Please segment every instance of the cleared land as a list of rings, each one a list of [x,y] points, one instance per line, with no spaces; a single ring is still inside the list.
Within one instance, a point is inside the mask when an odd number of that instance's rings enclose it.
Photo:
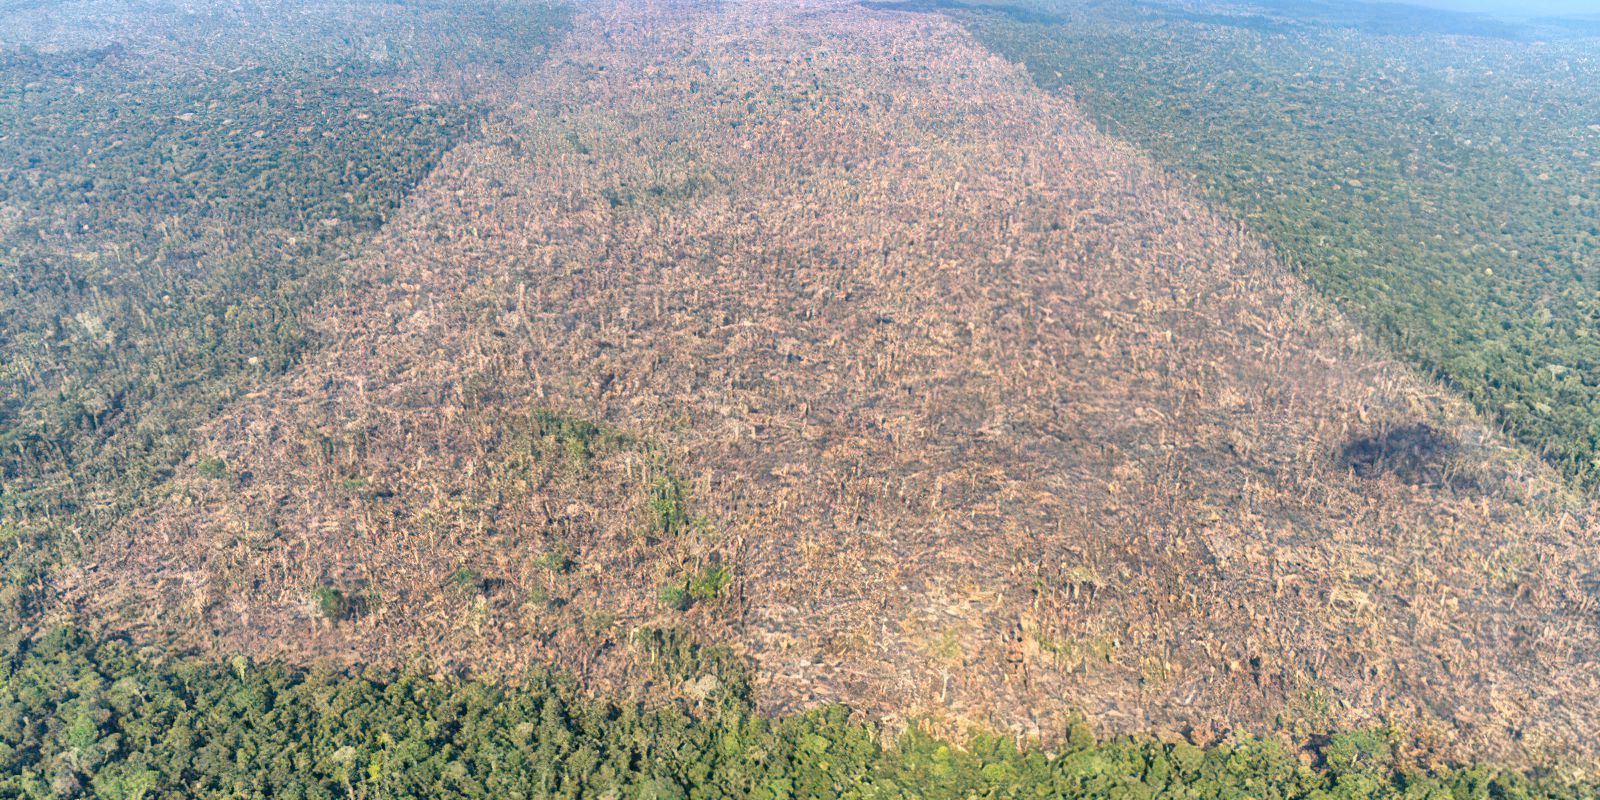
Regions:
[[[1538,761],[1550,753],[1592,752],[1597,708],[1594,517],[1539,463],[1492,432],[1461,402],[1384,356],[1324,307],[1232,221],[941,18],[831,4],[653,4],[589,8],[545,67],[495,91],[504,100],[478,136],[448,152],[327,294],[317,327],[328,343],[280,382],[234,405],[201,432],[199,455],[161,501],[101,538],[64,583],[84,616],[149,637],[254,654],[375,661],[422,654],[442,665],[506,671],[553,659],[605,690],[639,657],[625,631],[646,623],[682,624],[753,656],[768,708],[841,700],[872,714],[1056,736],[1076,709],[1111,731],[1160,730],[1205,741],[1234,725],[1299,733],[1390,720],[1444,751]]]

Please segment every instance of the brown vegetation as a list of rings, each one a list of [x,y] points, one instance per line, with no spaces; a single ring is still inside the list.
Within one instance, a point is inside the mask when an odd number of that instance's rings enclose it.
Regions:
[[[563,50],[519,85],[477,141],[456,148],[376,239],[324,313],[334,343],[280,386],[238,404],[204,432],[202,454],[227,466],[177,480],[163,504],[105,539],[72,582],[71,596],[110,625],[231,651],[378,660],[409,654],[496,671],[553,659],[606,687],[627,663],[626,627],[665,620],[735,643],[757,661],[764,703],[780,709],[838,699],[867,711],[1054,736],[1075,709],[1111,730],[1161,729],[1202,739],[1236,725],[1309,735],[1331,726],[1393,721],[1448,749],[1537,758],[1547,752],[1592,749],[1596,703],[1595,550],[1557,480],[1446,394],[1366,345],[1238,227],[941,19],[828,4],[731,4],[719,10],[645,2],[584,15]],[[1453,446],[1418,479],[1348,463],[1351,444],[1422,426]],[[324,588],[361,613],[318,613]],[[663,601],[675,585],[696,602]],[[558,421],[595,421],[587,434]]]

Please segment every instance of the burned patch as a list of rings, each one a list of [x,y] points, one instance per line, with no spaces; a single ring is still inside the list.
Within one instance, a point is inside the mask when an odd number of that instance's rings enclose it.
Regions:
[[[1386,475],[1392,475],[1410,485],[1429,485],[1441,483],[1458,446],[1455,439],[1425,423],[1416,423],[1391,429],[1385,432],[1352,440],[1343,447],[1340,456],[1340,463],[1362,478],[1376,478]]]

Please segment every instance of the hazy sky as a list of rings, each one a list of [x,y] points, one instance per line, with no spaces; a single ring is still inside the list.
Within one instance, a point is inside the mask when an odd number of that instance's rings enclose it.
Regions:
[[[1600,0],[1403,0],[1412,4],[1464,11],[1496,13],[1522,17],[1544,14],[1571,14],[1600,13]]]

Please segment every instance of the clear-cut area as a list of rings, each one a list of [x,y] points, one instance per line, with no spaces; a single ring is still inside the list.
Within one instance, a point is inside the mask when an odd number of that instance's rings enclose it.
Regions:
[[[160,503],[123,520],[66,577],[66,594],[84,613],[144,640],[287,658],[381,662],[407,658],[509,675],[530,664],[557,662],[601,690],[627,686],[629,627],[670,620],[753,658],[761,703],[777,711],[839,701],[877,719],[924,718],[952,733],[982,728],[1051,738],[1080,711],[1106,732],[1159,731],[1207,742],[1232,729],[1314,731],[1389,721],[1450,752],[1523,760],[1595,750],[1600,671],[1593,509],[1452,395],[1366,341],[1237,223],[941,17],[826,3],[639,3],[583,7],[572,33],[539,69],[506,84],[413,86],[420,99],[473,94],[496,106],[479,132],[451,150],[353,261],[316,315],[329,344],[274,385],[230,405],[202,431],[199,451],[226,460],[237,481],[181,475]],[[344,585],[363,606],[341,625],[318,618],[306,586]],[[727,583],[680,612],[663,600],[663,587],[720,571]],[[440,591],[466,568],[482,573],[481,592]]]

